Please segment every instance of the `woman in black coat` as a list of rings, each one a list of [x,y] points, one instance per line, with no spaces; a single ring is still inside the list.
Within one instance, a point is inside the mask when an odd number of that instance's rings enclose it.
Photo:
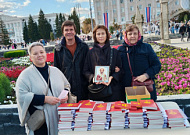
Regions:
[[[123,72],[124,72],[122,81],[123,87],[130,87],[131,85],[132,80],[132,76],[130,71],[129,64],[127,56],[127,53],[129,53],[129,57],[132,70],[134,78],[135,77],[136,77],[135,81],[136,80],[140,82],[143,82],[149,78],[153,80],[155,79],[155,75],[159,72],[161,68],[161,64],[156,54],[152,48],[150,44],[144,43],[142,42],[142,38],[140,32],[139,33],[139,28],[135,25],[128,25],[125,32],[124,42],[123,45],[118,48],[119,52],[120,51],[122,63]],[[150,91],[151,96],[151,100],[152,98],[155,102],[157,98],[155,84],[153,86],[154,89],[151,93]]]
[[[108,66],[110,65],[110,61],[111,49],[109,41],[110,36],[108,30],[105,26],[101,25],[97,25],[93,31],[94,45],[93,47],[88,53],[85,61],[84,68],[83,72],[86,78],[88,79],[89,83],[90,84],[94,83],[95,66]],[[109,80],[107,83],[103,82],[99,82],[95,84],[102,84],[107,86],[111,86],[112,91],[112,95],[107,97],[101,98],[100,98],[94,94],[93,94],[89,92],[89,99],[93,100],[97,100],[106,102],[117,101],[124,101],[125,99],[125,94],[124,90],[122,90],[120,81],[121,77],[122,69],[121,59],[119,53],[116,49],[113,49],[112,52],[113,52],[112,61],[110,69]]]

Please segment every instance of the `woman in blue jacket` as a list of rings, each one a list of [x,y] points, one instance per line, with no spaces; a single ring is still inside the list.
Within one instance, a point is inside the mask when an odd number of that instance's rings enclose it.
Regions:
[[[161,64],[156,54],[152,48],[150,44],[144,43],[141,41],[143,40],[139,31],[139,28],[135,25],[128,25],[126,29],[124,38],[124,42],[123,45],[118,48],[118,49],[120,52],[122,63],[122,67],[124,71],[124,73],[122,83],[124,87],[130,87],[131,85],[132,77],[129,66],[127,55],[128,52],[129,54],[129,55],[131,66],[133,72],[133,76],[135,76],[137,81],[142,82],[143,82],[149,78],[154,80],[155,79],[155,75],[159,72],[161,68]],[[150,92],[151,96],[151,100],[152,98],[155,102],[157,98],[155,84],[153,86],[154,89],[153,92]]]

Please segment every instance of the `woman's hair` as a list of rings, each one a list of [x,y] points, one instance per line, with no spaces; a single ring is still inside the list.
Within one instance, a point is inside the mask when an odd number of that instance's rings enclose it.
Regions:
[[[42,46],[44,49],[45,51],[45,49],[42,43],[38,42],[33,42],[33,43],[29,45],[28,50],[28,52],[29,56],[31,52],[31,48],[35,46]]]
[[[106,34],[107,38],[106,36],[106,41],[104,42],[106,42],[110,39],[110,35],[107,28],[103,25],[98,25],[94,28],[93,32],[93,36],[94,42],[98,42],[96,37],[96,33],[99,28],[100,30],[100,28],[105,30]]]
[[[132,24],[130,26],[129,24],[126,28],[125,34],[126,33],[127,35],[127,32],[134,31],[132,30],[137,29],[139,33],[139,29],[136,25]]]
[[[67,26],[73,26],[76,33],[76,26],[74,22],[70,20],[67,20],[63,22],[61,28],[62,33],[63,33],[64,27]]]

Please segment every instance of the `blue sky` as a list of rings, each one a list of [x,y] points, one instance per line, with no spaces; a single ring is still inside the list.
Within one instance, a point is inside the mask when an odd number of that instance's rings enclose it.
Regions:
[[[76,8],[78,4],[80,7],[79,9],[80,17],[82,20],[86,17],[90,17],[89,10],[89,0],[0,0],[0,14],[12,15],[21,16],[29,16],[29,14],[34,15],[38,15],[41,8],[45,14],[52,13],[61,13],[59,12],[65,13],[69,15],[72,11],[75,6]],[[91,0],[92,3],[93,0]],[[78,12],[78,7],[77,10]],[[93,7],[92,8],[93,10]]]

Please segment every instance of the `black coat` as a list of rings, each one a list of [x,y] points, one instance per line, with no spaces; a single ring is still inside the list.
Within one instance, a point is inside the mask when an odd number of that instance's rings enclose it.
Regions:
[[[77,96],[77,101],[87,99],[88,92],[87,89],[88,84],[87,81],[82,73],[86,56],[89,50],[88,45],[82,41],[76,36],[75,35],[75,39],[77,44],[77,46],[73,57],[72,55],[68,49],[66,47],[66,42],[65,38],[62,39],[61,44],[58,44],[55,49],[54,56],[54,66],[58,68],[63,72],[65,76],[68,80],[71,86],[71,93]]]
[[[127,45],[124,41],[123,46],[121,46],[117,49],[120,51],[122,63],[124,73],[122,81],[123,86],[126,87],[130,87],[131,85],[132,78],[128,62],[126,47],[128,47],[128,51],[133,74],[135,77],[143,74],[146,73],[149,75],[150,79],[155,79],[155,75],[159,72],[161,68],[161,64],[156,54],[152,48],[150,44],[144,43],[142,42],[142,38],[140,41],[138,41],[137,45],[133,46],[131,46]],[[153,92],[150,93],[153,100],[156,100],[157,98],[155,85],[153,85],[154,89]]]
[[[101,48],[95,43],[92,49],[88,52],[85,62],[85,64],[83,72],[86,78],[88,79],[90,85],[91,82],[92,84],[92,78],[93,80],[95,70],[95,66],[109,66],[110,62],[110,58],[111,48],[109,43],[107,43]],[[121,86],[121,82],[122,68],[121,59],[119,53],[116,49],[113,49],[113,54],[111,68],[110,76],[113,76],[113,78],[110,84],[111,86],[112,92],[112,96],[108,97],[109,98],[99,99],[106,102],[125,100],[125,93]],[[120,70],[119,72],[115,72],[115,68],[116,66],[120,68]]]
[[[184,35],[186,31],[186,27],[185,26],[181,26],[179,30],[179,33],[183,35]]]

